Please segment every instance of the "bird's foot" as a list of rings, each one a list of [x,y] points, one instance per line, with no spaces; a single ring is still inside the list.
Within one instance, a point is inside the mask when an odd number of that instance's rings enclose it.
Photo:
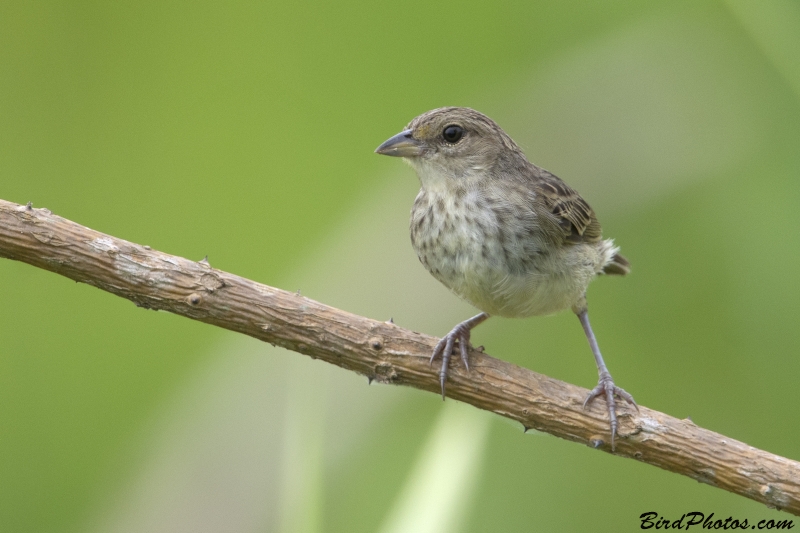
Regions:
[[[457,340],[460,350],[460,355],[466,369],[469,370],[468,355],[470,335],[473,325],[474,318],[458,324],[445,336],[438,342],[430,359],[431,365],[437,357],[442,356],[442,366],[439,375],[443,401],[445,397],[445,384],[448,372],[449,362],[456,342]]]
[[[619,397],[638,410],[638,406],[632,396],[622,388],[616,386],[610,374],[606,371],[601,371],[598,384],[589,394],[586,398],[583,405],[585,409],[592,401],[604,394],[610,419],[611,437],[611,448],[613,453],[615,447],[615,440],[618,424],[616,412],[616,402],[615,397]]]

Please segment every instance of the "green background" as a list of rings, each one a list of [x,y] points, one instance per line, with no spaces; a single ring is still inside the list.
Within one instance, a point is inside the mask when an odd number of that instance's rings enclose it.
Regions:
[[[789,0],[709,2],[358,2],[0,2],[0,199],[34,205],[115,236],[197,260],[208,254],[213,266],[361,313],[439,336],[472,312],[421,271],[408,242],[406,219],[417,185],[413,172],[395,159],[375,156],[373,149],[422,111],[445,105],[473,106],[495,118],[536,161],[581,191],[634,266],[628,279],[599,279],[588,292],[593,323],[612,375],[639,403],[786,457],[800,459],[799,401],[800,352],[800,4]],[[111,295],[20,263],[0,259],[0,528],[4,531],[377,531],[386,525],[442,407],[435,395],[367,384],[345,373],[173,315],[145,311]],[[790,517],[710,486],[547,436],[523,436],[519,428],[490,416],[489,431],[450,527],[452,531],[635,530],[647,510],[674,519],[693,511],[753,520]],[[490,353],[560,379],[591,388],[597,373],[576,319],[567,312],[556,317],[486,322],[473,336]],[[218,437],[185,440],[196,417]],[[171,466],[192,463],[174,482]]]

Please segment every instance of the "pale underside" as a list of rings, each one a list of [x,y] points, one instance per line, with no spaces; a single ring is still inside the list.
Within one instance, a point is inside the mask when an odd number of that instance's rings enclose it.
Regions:
[[[479,187],[462,186],[456,189],[433,187],[423,187],[416,199],[411,215],[411,232],[412,244],[420,260],[432,275],[459,296],[487,314],[509,317],[521,317],[550,314],[580,305],[590,282],[611,261],[618,249],[610,239],[587,243],[567,243],[554,245],[533,207],[532,197],[525,202],[509,201],[509,189],[483,185]],[[529,189],[523,194],[532,195]]]

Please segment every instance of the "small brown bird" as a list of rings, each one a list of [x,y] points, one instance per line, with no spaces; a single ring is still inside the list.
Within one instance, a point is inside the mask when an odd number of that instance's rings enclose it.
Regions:
[[[553,174],[529,162],[519,146],[490,118],[470,108],[447,107],[432,110],[413,119],[403,131],[387,140],[374,151],[379,154],[401,157],[414,168],[421,182],[421,188],[412,208],[410,226],[412,244],[421,262],[432,275],[455,293],[483,312],[455,326],[435,347],[431,362],[441,355],[443,363],[439,374],[443,398],[449,361],[457,341],[463,365],[468,369],[468,347],[471,329],[493,315],[515,317],[552,314],[569,308],[578,316],[593,353],[599,373],[599,382],[586,398],[584,407],[600,395],[605,397],[610,419],[612,451],[617,430],[615,395],[636,407],[633,397],[615,384],[604,362],[589,322],[585,293],[590,282],[598,274],[626,275],[631,268],[611,239],[602,239],[600,225],[592,209],[578,193]]]

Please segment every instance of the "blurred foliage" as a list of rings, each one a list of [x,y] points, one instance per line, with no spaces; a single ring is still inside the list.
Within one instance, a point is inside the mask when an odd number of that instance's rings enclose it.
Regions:
[[[598,280],[590,289],[589,302],[597,335],[615,380],[644,404],[778,454],[800,459],[799,407],[794,394],[800,371],[798,317],[800,250],[800,8],[796,2],[555,2],[338,2],[3,2],[0,13],[0,199],[32,203],[93,228],[191,259],[208,255],[213,266],[292,290],[356,311],[438,335],[470,312],[420,270],[404,232],[416,184],[411,171],[371,151],[420,112],[444,105],[469,105],[490,114],[524,146],[530,158],[581,190],[634,266],[630,278]],[[100,291],[18,263],[0,260],[0,528],[9,531],[79,531],[106,522],[146,464],[156,424],[193,379],[222,358],[248,362],[233,335],[163,313],[147,312]],[[316,517],[303,523],[286,518],[286,479],[264,467],[264,498],[246,504],[264,510],[244,526],[222,515],[215,531],[375,531],[391,513],[442,404],[432,395],[372,387],[329,368],[323,396],[291,386],[322,366],[317,361],[272,378],[299,356],[260,351],[264,385],[286,392],[262,398],[275,411],[241,422],[249,431],[293,435],[281,413],[313,428],[322,410],[337,421],[293,444],[314,488],[305,505]],[[464,531],[553,529],[634,530],[639,514],[651,510],[673,518],[694,510],[754,520],[778,514],[748,500],[630,461],[498,423],[493,424],[463,523]],[[567,313],[549,318],[488,321],[473,337],[492,354],[585,387],[594,385],[597,374],[576,320]],[[221,481],[231,450],[211,440],[198,477],[217,491],[185,514],[248,499]],[[281,411],[293,396],[316,398],[310,407]],[[198,399],[176,419],[190,418],[203,410]],[[266,445],[247,457],[272,457]],[[303,441],[320,456],[303,458]],[[183,530],[178,518],[164,530]],[[358,433],[347,425],[364,418]]]

